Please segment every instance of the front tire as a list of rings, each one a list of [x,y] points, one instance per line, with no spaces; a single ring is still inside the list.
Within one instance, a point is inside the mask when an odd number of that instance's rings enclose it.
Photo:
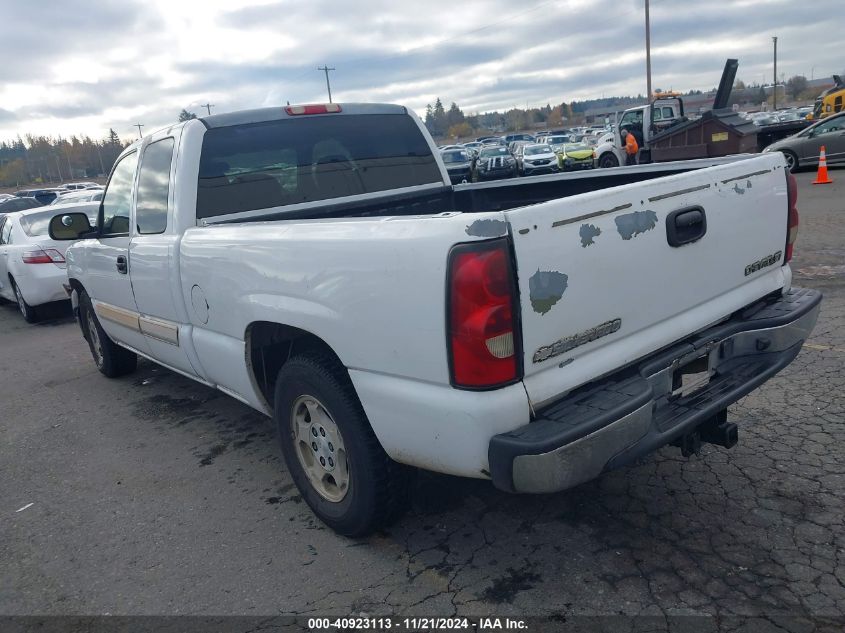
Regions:
[[[619,166],[619,162],[616,156],[611,152],[606,152],[601,155],[598,162],[598,166],[601,168],[611,168]]]
[[[137,355],[113,342],[101,326],[89,296],[84,290],[79,293],[79,305],[80,315],[84,336],[88,343],[92,356],[99,371],[109,378],[114,378],[134,372],[137,366]]]
[[[13,287],[18,307],[24,319],[28,323],[33,323],[37,322],[38,318],[37,312],[35,307],[29,305],[25,300],[17,284],[12,280],[11,282]]]
[[[797,171],[799,167],[799,163],[798,158],[796,154],[790,150],[781,150],[787,163],[788,170],[793,173]]]
[[[329,353],[306,352],[289,360],[280,370],[275,387],[274,420],[278,429],[281,448],[293,480],[308,505],[321,520],[339,534],[350,537],[361,537],[387,525],[404,511],[408,499],[409,469],[391,460],[383,450],[368,421],[344,367]]]

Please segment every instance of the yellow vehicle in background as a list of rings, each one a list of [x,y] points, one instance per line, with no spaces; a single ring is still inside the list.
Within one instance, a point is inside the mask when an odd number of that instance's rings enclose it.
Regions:
[[[839,75],[833,75],[834,86],[821,93],[816,99],[813,112],[807,118],[815,121],[839,112],[845,110],[845,84]]]

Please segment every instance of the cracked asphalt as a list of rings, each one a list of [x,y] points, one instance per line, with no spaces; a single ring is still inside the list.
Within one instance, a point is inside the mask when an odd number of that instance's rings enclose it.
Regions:
[[[315,519],[298,494],[281,460],[270,421],[233,399],[144,361],[133,376],[111,382],[97,373],[76,326],[63,306],[56,306],[53,319],[27,326],[11,304],[0,309],[0,614],[223,614],[268,615],[286,614],[541,615],[560,619],[580,615],[679,615],[756,616],[773,623],[779,615],[843,621],[845,614],[845,417],[845,170],[832,170],[835,185],[811,188],[812,173],[799,174],[801,227],[794,265],[795,285],[821,288],[826,295],[818,325],[796,362],[730,409],[729,418],[740,426],[740,443],[731,450],[705,445],[700,455],[685,460],[677,448],[666,448],[639,463],[562,494],[518,497],[497,491],[489,483],[419,473],[409,514],[387,530],[363,541],[340,538]],[[813,630],[787,626],[761,630]]]

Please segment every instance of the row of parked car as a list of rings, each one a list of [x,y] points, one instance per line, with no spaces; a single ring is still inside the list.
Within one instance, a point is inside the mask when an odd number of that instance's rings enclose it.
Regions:
[[[67,281],[65,255],[68,243],[50,239],[48,230],[50,219],[62,211],[86,213],[94,223],[103,194],[103,186],[92,182],[77,182],[54,188],[24,189],[11,194],[0,194],[0,300],[16,303],[24,319],[31,323],[38,320],[40,306],[69,298],[64,287]]]
[[[778,123],[798,121],[803,120],[812,113],[812,106],[806,106],[798,108],[788,108],[780,110],[768,112],[754,112],[750,113],[744,112],[739,112],[740,116],[751,121],[758,126],[772,125]]]
[[[505,136],[491,136],[478,138],[474,141],[461,144],[441,146],[440,151],[452,183],[470,182],[571,171],[594,168],[596,164],[594,147],[609,136],[612,140],[612,133],[602,128],[582,128],[542,132],[535,134],[513,134]]]

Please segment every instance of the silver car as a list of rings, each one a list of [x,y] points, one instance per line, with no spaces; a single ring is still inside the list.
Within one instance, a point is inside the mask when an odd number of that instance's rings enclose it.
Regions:
[[[791,171],[794,171],[800,167],[818,165],[821,146],[825,146],[827,163],[845,162],[845,112],[825,118],[794,135],[775,142],[765,148],[764,152],[778,151],[782,152]]]
[[[517,148],[516,159],[518,163],[520,175],[527,176],[545,173],[554,173],[558,171],[558,160],[556,154],[548,144],[529,144]]]

